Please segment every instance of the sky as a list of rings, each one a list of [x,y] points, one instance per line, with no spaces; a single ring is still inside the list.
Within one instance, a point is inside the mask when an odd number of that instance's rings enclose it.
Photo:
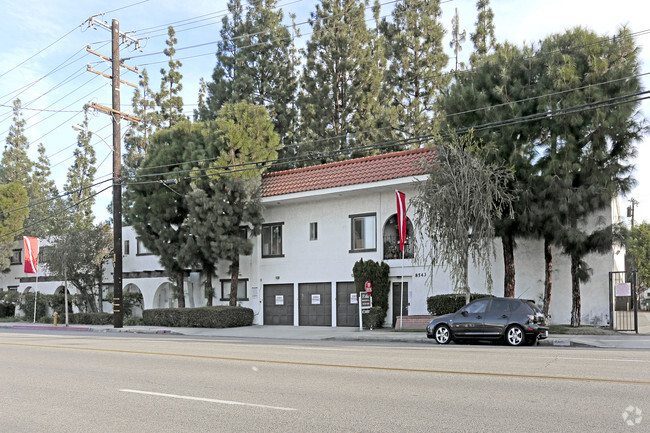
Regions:
[[[148,69],[152,90],[159,89],[161,68],[168,68],[163,52],[169,24],[175,27],[177,40],[177,57],[183,64],[181,68],[185,111],[189,117],[196,108],[200,78],[211,81],[221,21],[226,11],[227,0],[111,0],[30,0],[28,9],[24,1],[0,0],[0,28],[2,44],[0,50],[0,135],[4,141],[12,122],[12,101],[18,96],[23,104],[31,158],[36,160],[38,143],[43,143],[52,166],[53,178],[61,191],[68,168],[72,164],[77,132],[71,127],[83,121],[82,106],[90,102],[111,106],[111,87],[109,80],[86,70],[88,64],[95,70],[110,74],[110,64],[85,51],[88,44],[95,51],[110,57],[110,32],[101,27],[89,28],[87,20],[92,16],[109,24],[114,19],[119,20],[120,30],[141,41],[141,52],[134,47],[122,48],[120,55],[128,66]],[[603,35],[614,35],[622,24],[639,33],[635,39],[641,50],[641,73],[650,72],[650,2],[635,0],[491,0],[497,42],[508,41],[515,44],[536,43],[550,34],[581,26]],[[621,201],[624,220],[630,223],[624,212],[632,197],[639,202],[635,210],[635,223],[650,221],[650,169],[645,167],[650,161],[650,136],[639,143],[634,175],[638,186]],[[97,191],[109,186],[112,171],[110,118],[106,114],[91,112],[89,122],[98,165],[96,182],[107,181],[97,186]],[[461,29],[472,33],[476,19],[475,0],[443,0],[441,21],[449,33],[454,10],[458,9]],[[290,24],[289,13],[296,14],[296,23],[306,22],[318,1],[312,0],[277,0],[284,13],[286,25]],[[107,208],[112,197],[110,189],[97,196],[94,210],[97,222],[109,219]],[[121,111],[130,112],[133,89],[122,84]],[[295,41],[297,48],[304,47],[311,34],[309,24],[299,26],[302,36]],[[121,79],[137,84],[138,78],[135,73],[122,70]],[[390,14],[395,1],[382,0],[382,16]],[[465,60],[473,48],[468,35],[460,59]],[[448,33],[443,47],[451,57],[447,70],[453,68]],[[641,105],[642,115],[650,120],[650,102]],[[650,78],[643,77],[643,89],[650,89]],[[126,132],[129,123],[122,121],[122,134]]]

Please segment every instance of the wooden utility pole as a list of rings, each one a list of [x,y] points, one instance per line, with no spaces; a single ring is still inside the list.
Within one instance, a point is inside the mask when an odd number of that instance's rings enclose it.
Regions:
[[[119,21],[112,19],[112,108],[115,112],[112,116],[113,120],[113,203],[114,255],[113,316],[114,328],[123,328],[122,262],[122,211],[121,188],[121,133],[120,122],[121,118],[120,113],[120,67],[119,46],[120,42]]]
[[[125,34],[120,34],[118,20],[113,19],[110,28],[107,24],[90,17],[90,27],[96,24],[110,30],[112,34],[112,51],[110,59],[87,48],[89,52],[111,62],[112,66],[111,78],[112,82],[112,107],[108,108],[97,104],[89,104],[90,107],[110,115],[113,122],[113,140],[112,144],[113,154],[113,197],[112,201],[113,219],[114,249],[113,296],[113,320],[114,328],[123,328],[123,281],[122,250],[122,202],[121,191],[122,187],[121,180],[121,135],[120,122],[122,118],[134,121],[141,120],[120,111],[120,67],[126,67],[120,63],[119,51],[120,39],[130,40],[138,45],[138,41]],[[89,68],[89,72],[99,73]]]

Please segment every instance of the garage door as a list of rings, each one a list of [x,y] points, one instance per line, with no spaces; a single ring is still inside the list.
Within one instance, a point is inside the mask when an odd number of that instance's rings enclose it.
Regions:
[[[332,304],[331,295],[331,283],[304,283],[299,285],[299,325],[304,326],[331,326],[332,322],[331,315]]]
[[[354,282],[339,282],[337,285],[337,326],[346,327],[359,327],[359,315],[357,299]]]
[[[285,284],[281,285],[263,285],[264,296],[264,325],[294,325],[294,305],[293,284]]]

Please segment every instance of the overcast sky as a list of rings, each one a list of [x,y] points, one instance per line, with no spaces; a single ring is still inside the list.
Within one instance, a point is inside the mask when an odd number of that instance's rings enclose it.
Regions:
[[[0,28],[3,35],[0,62],[0,135],[4,141],[12,121],[11,108],[12,100],[19,96],[26,109],[27,129],[26,134],[31,144],[32,156],[35,160],[37,143],[42,142],[46,147],[57,185],[62,188],[76,142],[76,133],[71,126],[82,121],[81,109],[88,101],[111,106],[110,81],[85,70],[89,62],[95,70],[109,73],[110,66],[84,50],[88,44],[95,50],[110,57],[110,32],[104,29],[91,29],[81,24],[94,14],[106,13],[99,18],[109,23],[118,18],[122,32],[134,31],[133,37],[142,38],[142,53],[131,49],[121,51],[121,57],[134,57],[125,63],[149,70],[151,88],[158,90],[160,80],[159,68],[167,67],[164,54],[159,54],[165,47],[167,25],[174,25],[177,35],[177,55],[182,62],[185,110],[189,116],[196,105],[200,77],[209,81],[215,64],[216,43],[227,2],[210,0],[124,0],[112,1],[86,0],[36,0],[24,1],[0,0]],[[641,72],[650,72],[650,2],[635,0],[604,1],[596,0],[491,0],[498,42],[507,40],[518,45],[528,42],[537,42],[551,33],[561,32],[574,26],[582,26],[604,35],[613,35],[621,25],[626,25],[634,32],[642,32],[635,39],[642,49]],[[639,185],[622,203],[624,211],[631,196],[639,201],[634,222],[650,221],[650,169],[646,168],[650,155],[646,141],[639,144],[635,176]],[[98,164],[97,181],[109,179],[112,171],[110,149],[104,142],[111,142],[111,127],[108,115],[92,113],[90,123]],[[473,32],[476,13],[474,0],[442,1],[442,22],[449,31],[454,9],[458,8],[462,29]],[[287,25],[289,13],[297,14],[296,22],[305,22],[317,2],[310,0],[286,0],[277,2],[284,11]],[[109,218],[106,208],[112,197],[109,190],[97,197],[95,212],[99,221]],[[122,85],[122,110],[130,112],[132,88]],[[303,37],[295,42],[303,47],[311,32],[309,25],[301,25]],[[135,83],[139,80],[134,73],[123,71],[122,79]],[[390,14],[394,1],[384,0],[382,15]],[[462,55],[468,56],[473,48],[468,36]],[[650,103],[642,106],[644,117],[650,117]],[[644,78],[644,89],[650,88],[650,80]],[[452,55],[447,41],[443,47]],[[123,121],[122,132],[126,131],[127,123]]]

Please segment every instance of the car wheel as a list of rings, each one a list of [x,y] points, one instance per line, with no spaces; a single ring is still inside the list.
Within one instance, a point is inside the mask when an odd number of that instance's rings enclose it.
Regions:
[[[446,325],[442,324],[444,325],[439,325],[435,330],[435,339],[437,343],[442,344],[446,344],[450,342],[451,340],[451,333],[450,328]]]
[[[509,345],[514,346],[520,346],[524,344],[525,340],[525,335],[523,329],[517,325],[513,325],[507,329],[506,334],[506,341]]]

